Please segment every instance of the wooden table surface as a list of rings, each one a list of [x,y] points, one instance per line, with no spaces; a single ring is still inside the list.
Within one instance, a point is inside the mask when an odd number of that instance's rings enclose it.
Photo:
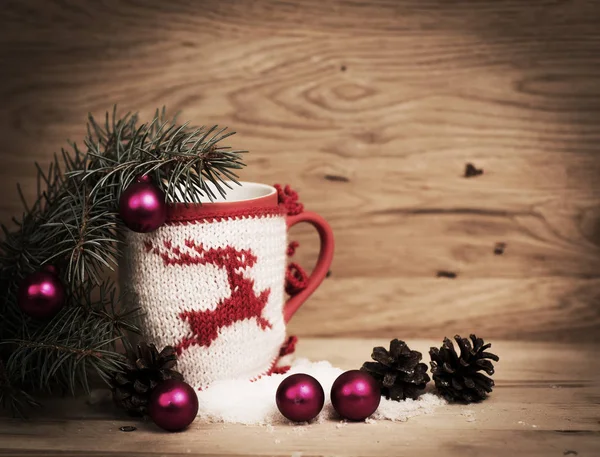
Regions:
[[[52,400],[39,415],[29,421],[0,418],[0,455],[87,456],[95,455],[122,456],[209,456],[303,456],[451,456],[596,456],[600,455],[600,400],[599,365],[592,346],[551,343],[494,342],[493,349],[500,357],[495,377],[497,388],[487,401],[476,405],[449,405],[438,408],[433,414],[416,417],[402,423],[379,421],[375,424],[353,423],[340,427],[336,421],[303,427],[280,425],[269,427],[195,423],[184,433],[169,434],[159,431],[150,423],[132,421],[116,412],[109,402],[97,400],[104,397],[99,390],[90,398]],[[369,355],[372,347],[385,341],[346,339],[306,339],[298,346],[299,355],[314,359],[326,359],[343,368],[357,368]],[[434,341],[408,341],[412,347],[425,353]],[[118,429],[125,425],[136,425],[137,431],[125,433]]]
[[[16,187],[18,181],[30,203],[37,189],[35,161],[44,168],[69,138],[82,147],[87,112],[101,117],[117,103],[120,113],[139,111],[144,122],[162,105],[192,124],[227,126],[239,133],[226,141],[231,147],[250,150],[241,177],[247,181],[291,184],[308,210],[321,214],[332,226],[337,244],[331,276],[290,323],[290,331],[305,337],[372,337],[439,338],[457,314],[465,326],[495,339],[599,341],[600,315],[597,310],[600,293],[600,83],[600,0],[451,0],[3,0],[0,12],[0,196],[0,222],[8,224],[23,211]],[[291,235],[301,243],[294,260],[309,269],[317,255],[315,230],[296,226]],[[480,177],[463,178],[467,162],[485,171]],[[494,254],[497,243],[506,243],[503,255]],[[456,278],[436,277],[441,271],[456,274]]]

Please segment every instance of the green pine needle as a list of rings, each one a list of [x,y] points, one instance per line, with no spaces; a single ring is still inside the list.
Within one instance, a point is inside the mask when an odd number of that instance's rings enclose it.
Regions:
[[[23,217],[14,219],[15,231],[2,226],[3,238],[0,243],[0,404],[20,415],[27,405],[36,405],[32,392],[59,388],[74,392],[79,388],[89,389],[92,374],[106,381],[123,368],[124,359],[115,346],[120,341],[126,348],[131,346],[129,335],[140,332],[136,325],[140,312],[128,308],[126,297],[119,297],[115,287],[106,277],[106,271],[116,269],[120,253],[118,202],[123,191],[141,175],[149,175],[165,193],[167,201],[173,202],[182,197],[188,202],[199,203],[203,197],[216,198],[214,190],[222,195],[238,178],[236,172],[245,166],[242,158],[245,151],[223,146],[221,142],[235,133],[217,126],[199,127],[178,123],[176,117],[168,118],[165,109],[157,110],[153,119],[146,123],[140,123],[138,114],[128,113],[120,118],[115,108],[100,121],[89,114],[83,151],[74,142],[55,156],[46,170],[37,163],[37,198],[32,202],[27,202],[19,186],[18,195],[23,205]],[[56,265],[67,291],[66,305],[49,323],[30,319],[21,312],[17,304],[18,283],[26,276],[46,264]]]

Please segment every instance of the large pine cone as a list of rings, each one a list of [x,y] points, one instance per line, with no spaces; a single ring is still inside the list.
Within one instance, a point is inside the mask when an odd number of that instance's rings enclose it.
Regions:
[[[457,335],[454,337],[460,349],[460,356],[456,353],[452,341],[447,338],[444,339],[443,345],[440,349],[432,347],[429,352],[431,359],[431,372],[437,389],[448,401],[476,402],[485,399],[492,391],[495,381],[479,372],[484,371],[490,376],[494,374],[494,366],[490,360],[499,361],[499,356],[485,351],[490,348],[492,344],[484,344],[484,340],[473,335],[470,335],[471,342],[467,339]]]
[[[177,356],[174,348],[170,346],[165,347],[160,354],[154,344],[140,343],[135,351],[129,352],[127,364],[123,373],[117,373],[112,380],[113,394],[116,403],[127,410],[132,416],[142,416],[146,414],[151,392],[160,382],[171,379],[183,380],[183,375],[173,369],[177,362]]]
[[[421,352],[411,350],[404,341],[395,339],[390,342],[389,351],[382,347],[374,347],[371,358],[376,362],[365,362],[360,370],[370,373],[378,381],[383,395],[387,398],[398,401],[408,398],[416,399],[422,392],[430,379],[427,373],[427,367],[426,363],[420,363],[422,356]]]

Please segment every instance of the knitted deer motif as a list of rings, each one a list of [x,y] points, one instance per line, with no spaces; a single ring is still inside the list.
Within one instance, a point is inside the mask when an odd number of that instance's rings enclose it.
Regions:
[[[192,310],[181,312],[178,317],[189,324],[192,335],[184,338],[176,346],[178,354],[194,345],[209,347],[218,338],[220,329],[230,326],[239,321],[255,318],[258,326],[263,330],[272,328],[272,324],[266,319],[262,315],[270,294],[270,289],[264,290],[257,295],[254,290],[254,280],[244,277],[244,269],[253,267],[257,259],[250,249],[236,249],[230,246],[205,249],[202,244],[188,239],[185,243],[186,250],[175,246],[170,241],[165,241],[162,248],[154,245],[150,240],[145,242],[146,251],[160,256],[165,266],[186,265],[205,265],[209,264],[225,269],[231,293],[229,297],[219,301],[215,309],[202,311]]]

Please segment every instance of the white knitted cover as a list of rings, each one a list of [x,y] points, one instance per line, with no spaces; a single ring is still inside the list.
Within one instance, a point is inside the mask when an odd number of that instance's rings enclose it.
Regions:
[[[143,324],[144,336],[160,348],[169,345],[175,346],[179,354],[178,368],[193,387],[202,389],[215,380],[237,378],[253,379],[273,371],[286,331],[283,315],[287,236],[286,221],[284,214],[262,214],[262,215],[207,219],[190,222],[171,222],[152,233],[144,234],[127,231],[120,270],[121,285],[144,313]]]

